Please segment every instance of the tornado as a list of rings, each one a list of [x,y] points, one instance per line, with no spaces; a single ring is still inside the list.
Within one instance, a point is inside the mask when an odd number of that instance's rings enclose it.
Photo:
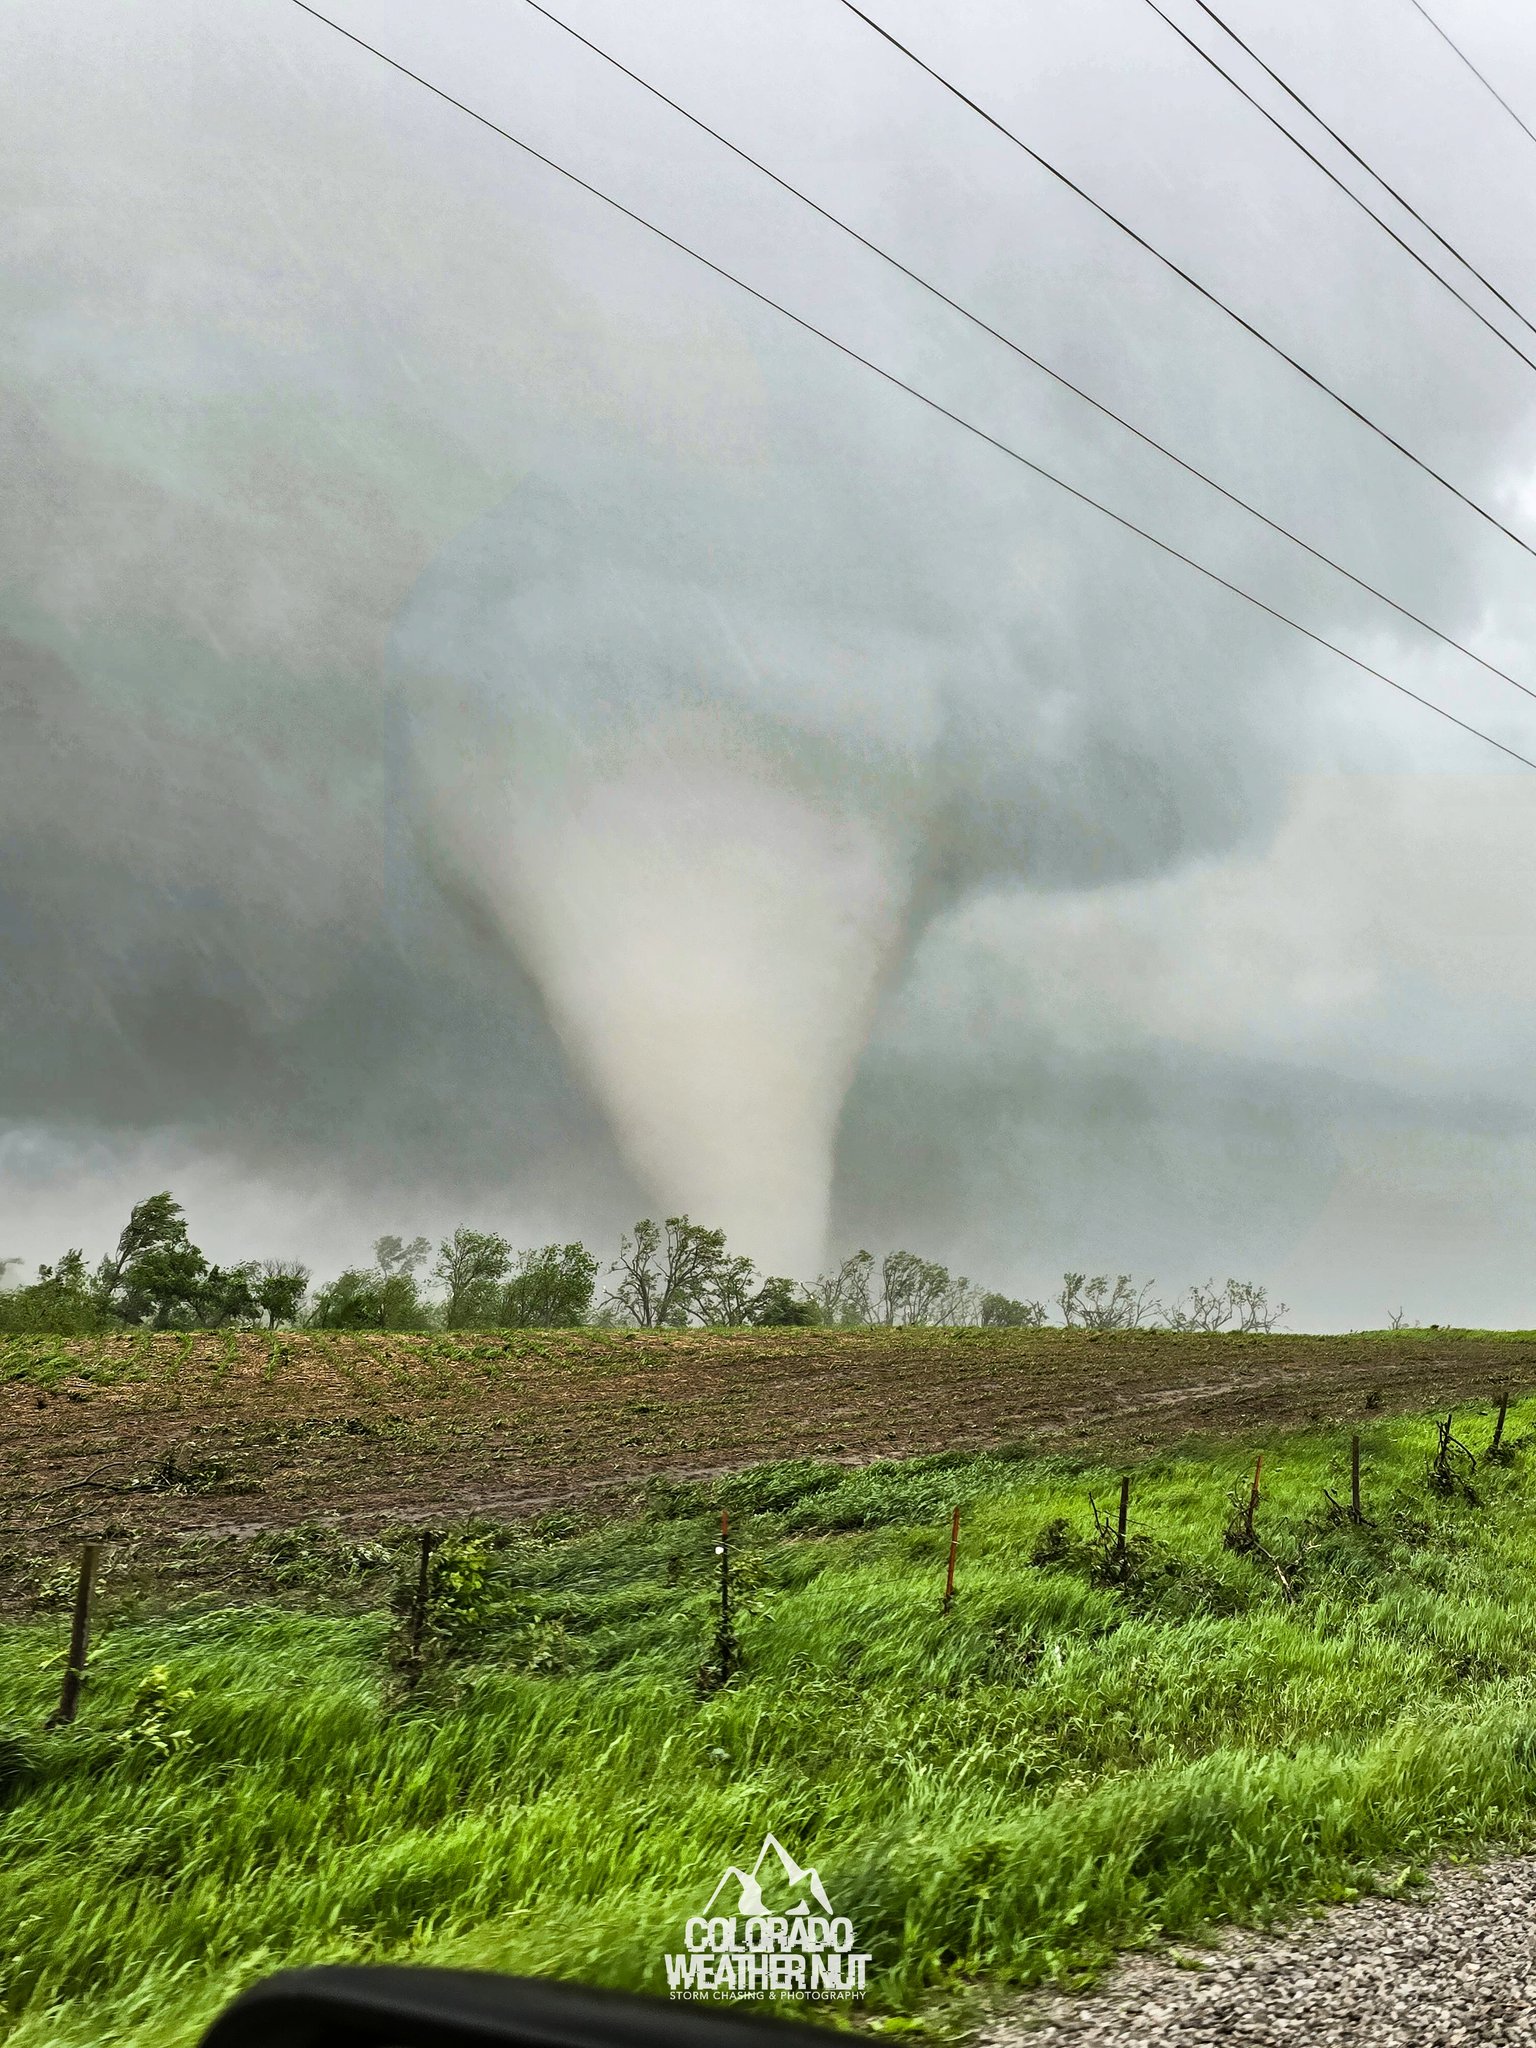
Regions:
[[[997,879],[1078,887],[1164,863],[1198,833],[1185,810],[1171,819],[1156,769],[1125,744],[1125,692],[1103,691],[1098,724],[1080,714],[1081,687],[1036,646],[1052,608],[1017,570],[1018,535],[1003,522],[966,577],[926,573],[921,522],[879,519],[863,498],[794,475],[693,478],[615,460],[534,478],[459,534],[423,574],[394,627],[389,668],[410,732],[410,807],[428,862],[469,895],[536,984],[572,1071],[601,1106],[623,1155],[657,1210],[719,1225],[765,1269],[806,1277],[824,1256],[843,1104],[881,1009],[927,923],[971,889]]]

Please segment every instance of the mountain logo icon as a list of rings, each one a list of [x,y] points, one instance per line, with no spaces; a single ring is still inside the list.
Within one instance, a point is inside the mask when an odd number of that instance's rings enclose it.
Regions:
[[[829,1916],[833,1909],[818,1872],[814,1867],[802,1867],[771,1832],[766,1835],[757,1858],[749,1872],[729,1865],[704,1909],[705,1916],[714,1913],[721,1898],[734,1884],[739,1894],[725,1909],[745,1919],[778,1913],[784,1918],[807,1917],[816,1909]],[[802,1886],[809,1899],[802,1895],[779,1907],[765,1902],[763,1892],[765,1863],[770,1882],[774,1875],[769,1853],[776,1857],[783,1882],[791,1894],[800,1893]]]
[[[817,1868],[803,1865],[769,1832],[750,1868],[728,1865],[702,1911],[685,1921],[683,1947],[662,1957],[671,1998],[713,1999],[773,1996],[821,2000],[850,2000],[864,1997],[872,1952],[858,1949],[852,1918],[835,1913]]]

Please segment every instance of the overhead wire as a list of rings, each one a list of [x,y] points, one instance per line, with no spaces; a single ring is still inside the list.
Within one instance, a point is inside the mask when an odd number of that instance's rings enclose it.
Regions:
[[[304,0],[290,0],[296,8],[578,188],[801,329],[1029,471],[1269,617],[1525,767],[1536,770],[1536,761],[1463,719],[1269,603],[1067,480],[806,318],[582,176]]]
[[[1423,269],[1528,366],[1536,371],[1536,363],[1493,321],[1372,208],[1336,171],[1310,148],[1185,29],[1155,0],[1144,3],[1197,55],[1252,106]],[[1205,0],[1194,0],[1194,4],[1314,122],[1457,262],[1534,335],[1536,326],[1522,311],[1441,233],[1250,46]]]
[[[1461,62],[1503,109],[1528,138],[1536,143],[1536,134],[1515,109],[1498,91],[1487,77],[1472,61],[1436,19],[1418,0],[1410,0],[1410,4],[1449,47]]]
[[[1088,191],[852,0],[837,0],[839,4],[1059,182],[1254,339],[1491,526],[1536,560],[1536,546],[1454,483],[1287,350]]]
[[[538,0],[524,0],[532,10],[789,195],[961,317],[1119,427],[1257,521],[1496,678],[1536,700],[1536,691],[1406,606],[1182,456],[937,285],[732,140]]]

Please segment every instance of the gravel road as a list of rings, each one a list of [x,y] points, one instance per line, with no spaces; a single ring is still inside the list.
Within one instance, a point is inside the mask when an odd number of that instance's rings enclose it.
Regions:
[[[1213,1949],[1175,1951],[1185,1959],[1130,1957],[1094,1995],[1045,1999],[986,2031],[982,2048],[1249,2048],[1305,2043],[1310,2048],[1496,2048],[1496,2044],[1536,2044],[1536,1858],[1522,1857],[1435,1872],[1432,1886],[1415,1901],[1376,1899],[1332,1910],[1277,1937],[1231,1933]]]

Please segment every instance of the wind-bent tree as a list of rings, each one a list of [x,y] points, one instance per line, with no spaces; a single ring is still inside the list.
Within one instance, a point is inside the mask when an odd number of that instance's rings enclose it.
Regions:
[[[1287,1312],[1286,1303],[1269,1303],[1266,1287],[1229,1278],[1219,1290],[1213,1280],[1191,1286],[1165,1314],[1166,1326],[1173,1331],[1217,1333],[1231,1326],[1241,1333],[1270,1333]],[[1392,1327],[1401,1327],[1401,1314]]]
[[[713,1290],[729,1283],[722,1280],[722,1271],[729,1263],[723,1230],[696,1225],[685,1215],[666,1219],[663,1225],[647,1218],[636,1223],[632,1236],[622,1237],[619,1257],[609,1271],[618,1277],[606,1298],[622,1318],[643,1327],[678,1327],[693,1317],[707,1321],[710,1307],[719,1305]]]
[[[116,1321],[159,1329],[250,1318],[255,1313],[242,1269],[211,1269],[202,1251],[190,1241],[183,1209],[167,1190],[136,1203],[113,1253],[103,1259],[95,1277],[95,1291],[103,1313]]]
[[[386,1280],[400,1273],[413,1274],[431,1252],[429,1242],[425,1236],[419,1235],[407,1244],[398,1235],[385,1235],[375,1240],[373,1247],[377,1270]]]
[[[1089,1276],[1066,1272],[1058,1301],[1064,1326],[1102,1332],[1138,1328],[1161,1312],[1159,1304],[1151,1298],[1152,1280],[1135,1287],[1130,1274]]]
[[[145,1322],[148,1310],[163,1300],[185,1299],[207,1268],[201,1253],[189,1243],[184,1211],[167,1190],[135,1203],[114,1252],[103,1257],[94,1279],[94,1291],[103,1314],[130,1322]]]
[[[947,1267],[906,1251],[894,1251],[882,1258],[880,1271],[881,1291],[876,1305],[878,1320],[885,1325],[925,1325],[959,1319],[952,1311],[962,1308],[969,1284],[963,1280],[954,1283]]]
[[[766,1279],[748,1306],[746,1321],[758,1326],[801,1327],[819,1324],[823,1317],[817,1301],[789,1277],[773,1276]]]
[[[421,1235],[409,1243],[392,1234],[374,1241],[375,1264],[371,1269],[349,1268],[318,1290],[306,1320],[312,1328],[414,1330],[431,1326],[435,1319],[430,1303],[423,1301],[415,1269],[429,1255],[430,1245]]]
[[[738,1326],[752,1322],[752,1307],[756,1294],[756,1270],[753,1260],[743,1255],[730,1255],[722,1253],[721,1258],[701,1277],[694,1294],[692,1307],[700,1322],[710,1325]]]
[[[106,1327],[106,1319],[88,1273],[83,1249],[67,1250],[54,1265],[40,1264],[37,1280],[30,1285],[0,1294],[0,1330],[84,1335]]]
[[[383,1276],[375,1269],[347,1269],[318,1290],[306,1320],[310,1327],[325,1329],[417,1330],[432,1326],[430,1306],[422,1301],[415,1278],[408,1273]]]
[[[501,1292],[498,1323],[511,1328],[576,1327],[585,1323],[590,1315],[599,1262],[579,1241],[562,1245],[554,1244],[518,1253],[512,1275]]]
[[[1047,1310],[1044,1304],[1037,1301],[1023,1301],[1011,1298],[997,1292],[989,1292],[982,1295],[980,1303],[980,1322],[985,1327],[1008,1328],[1040,1328],[1047,1322]]]
[[[266,1316],[268,1329],[298,1320],[310,1276],[309,1269],[301,1263],[278,1260],[265,1260],[257,1270],[252,1280],[252,1295],[257,1312]]]
[[[498,1300],[497,1284],[504,1278],[512,1261],[512,1247],[502,1236],[461,1227],[441,1243],[432,1273],[445,1289],[444,1325],[451,1329],[493,1322]]]
[[[820,1276],[810,1290],[810,1296],[818,1308],[821,1322],[843,1326],[864,1326],[876,1320],[871,1293],[874,1258],[868,1250],[859,1250],[843,1260],[834,1274]]]

